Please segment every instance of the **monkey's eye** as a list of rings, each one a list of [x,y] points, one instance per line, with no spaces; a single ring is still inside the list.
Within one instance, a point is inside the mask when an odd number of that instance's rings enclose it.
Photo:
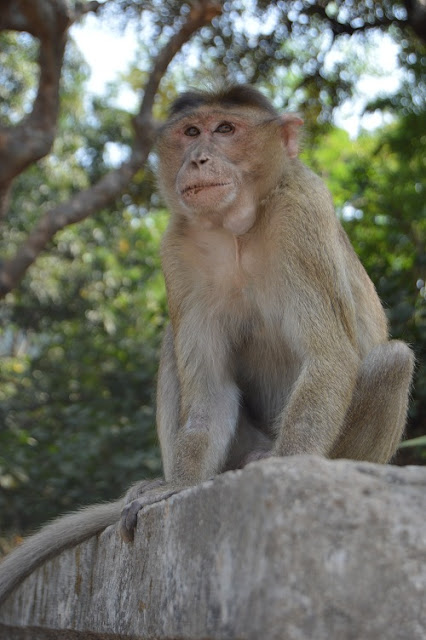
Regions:
[[[234,125],[228,122],[224,122],[220,124],[219,124],[215,131],[216,132],[224,134],[233,133],[235,129]]]
[[[184,135],[193,137],[199,135],[200,131],[197,127],[193,126],[189,126],[184,132]]]

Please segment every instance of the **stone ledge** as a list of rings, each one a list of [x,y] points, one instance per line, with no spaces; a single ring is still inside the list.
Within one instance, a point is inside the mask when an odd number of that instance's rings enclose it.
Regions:
[[[227,473],[151,507],[140,514],[134,544],[126,545],[120,540],[114,527],[53,559],[27,578],[0,610],[0,638],[6,640],[96,640],[134,639],[153,640],[260,640],[423,640],[426,636],[426,526],[426,468],[418,467],[401,468],[340,460],[332,461],[306,456],[255,462],[241,471]]]

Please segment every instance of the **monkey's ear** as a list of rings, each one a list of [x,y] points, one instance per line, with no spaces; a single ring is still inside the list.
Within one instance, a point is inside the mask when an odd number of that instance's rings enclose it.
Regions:
[[[303,120],[296,114],[283,114],[281,117],[281,121],[283,138],[289,157],[293,158],[297,157],[299,149],[298,138],[298,127],[303,124]]]

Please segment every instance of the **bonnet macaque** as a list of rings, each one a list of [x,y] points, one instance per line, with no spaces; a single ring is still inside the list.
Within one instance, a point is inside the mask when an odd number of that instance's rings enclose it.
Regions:
[[[159,174],[158,183],[172,216],[161,249],[171,321],[164,338],[158,380],[157,423],[164,469],[164,481],[137,484],[122,501],[93,507],[57,520],[23,544],[0,566],[0,600],[40,563],[67,546],[74,545],[119,519],[123,506],[121,529],[124,540],[131,540],[139,509],[179,490],[259,458],[305,454],[385,463],[393,456],[403,432],[413,368],[413,354],[403,342],[389,341],[386,318],[375,290],[335,215],[330,194],[321,180],[298,160],[298,131],[303,121],[294,114],[279,115],[266,98],[253,87],[230,86],[215,92],[190,91],[178,97],[158,135]]]

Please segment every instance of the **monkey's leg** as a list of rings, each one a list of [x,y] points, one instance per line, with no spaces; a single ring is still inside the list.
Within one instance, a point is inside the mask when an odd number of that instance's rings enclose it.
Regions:
[[[362,362],[353,398],[345,420],[345,425],[342,435],[338,439],[330,455],[333,458],[347,458],[382,463],[388,462],[395,452],[402,436],[405,424],[409,394],[414,365],[414,354],[404,342],[392,341],[375,347]]]

